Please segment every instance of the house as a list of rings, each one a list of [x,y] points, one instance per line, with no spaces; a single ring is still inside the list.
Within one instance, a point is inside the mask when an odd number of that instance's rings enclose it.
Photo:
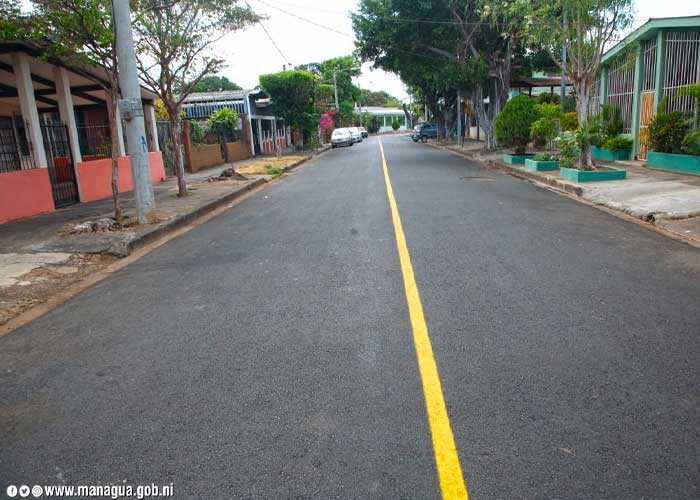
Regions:
[[[105,91],[94,80],[105,80],[104,68],[84,67],[74,71],[58,59],[44,57],[40,49],[27,43],[0,41],[0,223],[44,212],[52,211],[71,204],[90,201],[111,196],[111,136],[108,122]],[[153,183],[161,181],[165,176],[162,156],[159,149],[154,110],[155,95],[142,88],[147,135],[146,139]],[[119,187],[122,192],[133,189],[130,164],[126,151],[121,121],[118,119],[119,137]]]
[[[668,97],[667,110],[691,111],[693,103],[690,97],[679,98],[675,96],[679,89],[690,84],[700,83],[700,16],[651,19],[626,37],[604,54],[599,82],[595,87],[591,100],[591,114],[597,114],[601,104],[610,104],[620,109],[624,128],[623,132],[634,139],[633,157],[646,161],[649,145],[649,126],[662,99]]]
[[[248,128],[242,126],[241,130],[247,129],[253,149],[253,155],[274,153],[276,150],[275,141],[282,150],[291,145],[291,129],[284,124],[283,120],[275,116],[272,107],[270,97],[258,88],[255,89],[192,93],[182,102],[186,120],[206,120],[217,110],[226,108],[235,110],[242,118],[242,125],[245,120],[248,124]]]
[[[380,126],[379,132],[393,131],[392,123],[395,119],[398,120],[400,125],[399,130],[407,130],[407,126],[409,127],[412,125],[406,123],[406,117],[403,109],[399,108],[372,106],[361,107],[356,107],[355,111],[361,114],[368,113],[379,120]]]

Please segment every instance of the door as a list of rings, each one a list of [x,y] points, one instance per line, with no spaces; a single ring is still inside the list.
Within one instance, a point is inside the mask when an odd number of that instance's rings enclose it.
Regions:
[[[650,124],[654,116],[654,90],[650,91],[645,91],[641,93],[641,102],[640,123],[639,136],[638,159],[642,160],[646,160],[650,142]]]
[[[79,197],[66,125],[60,124],[43,124],[41,127],[44,145],[55,206],[59,208],[80,202]]]

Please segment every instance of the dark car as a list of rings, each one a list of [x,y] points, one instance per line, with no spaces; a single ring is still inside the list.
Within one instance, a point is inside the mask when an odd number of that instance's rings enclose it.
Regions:
[[[421,141],[426,142],[428,138],[436,138],[438,130],[437,128],[437,124],[428,123],[424,123],[415,126],[412,133],[412,140],[415,142]]]

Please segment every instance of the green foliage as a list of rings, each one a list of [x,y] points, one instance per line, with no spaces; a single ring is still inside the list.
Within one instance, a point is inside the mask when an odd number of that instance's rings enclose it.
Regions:
[[[578,127],[578,116],[576,112],[567,112],[561,115],[560,120],[562,131],[575,131]]]
[[[234,90],[241,90],[240,86],[231,81],[226,76],[213,75],[209,75],[202,78],[193,88],[192,92],[210,92]]]
[[[694,130],[687,133],[683,140],[682,147],[682,151],[686,154],[696,156],[700,156],[700,130]]]
[[[600,119],[601,123],[602,133],[608,138],[612,138],[617,136],[623,132],[623,122],[620,109],[614,105],[606,104],[601,106]]]
[[[650,146],[653,151],[664,153],[682,153],[684,138],[689,129],[689,125],[682,112],[678,111],[666,112],[658,112],[650,124]]]
[[[580,155],[580,150],[579,141],[577,137],[577,133],[573,131],[564,131],[556,141],[560,151],[560,166],[567,168],[574,168]]]
[[[500,144],[506,147],[513,147],[516,154],[523,154],[530,139],[530,130],[533,123],[537,117],[533,101],[528,97],[521,94],[509,100],[495,121],[495,131],[496,137]]]
[[[360,97],[360,89],[352,83],[352,78],[360,76],[361,72],[360,63],[351,55],[346,56],[342,56],[326,60],[319,63],[310,63],[297,66],[296,70],[306,71],[318,77],[321,81],[332,84],[335,75],[338,92],[338,98],[339,102],[346,101],[356,102]]]
[[[371,118],[366,122],[366,126],[369,133],[376,133],[380,130],[381,124],[377,116],[371,115]]]
[[[268,164],[265,168],[266,174],[272,176],[272,178],[276,178],[281,176],[283,174],[283,170],[279,167],[274,166],[270,164]]]
[[[676,95],[679,97],[689,97],[693,98],[693,109],[692,126],[695,131],[700,127],[700,83],[694,84],[683,87],[678,90]]]
[[[360,101],[363,106],[399,107],[401,104],[399,100],[385,91],[373,91],[366,89],[360,89]]]
[[[535,146],[540,149],[546,146],[549,142],[553,140],[556,134],[556,129],[554,121],[551,119],[546,117],[542,117],[533,122],[530,131],[530,136]]]
[[[538,117],[543,118],[547,118],[551,120],[559,119],[561,116],[561,109],[559,105],[555,103],[546,103],[542,104],[535,104],[535,110]]]
[[[320,116],[314,109],[317,79],[312,73],[302,70],[290,70],[277,73],[259,76],[262,89],[271,96],[274,113],[303,135],[304,142],[310,138],[311,132],[319,124]]]
[[[394,118],[391,124],[393,130],[396,131],[400,128],[400,123],[398,119]]]
[[[611,151],[628,150],[632,150],[633,141],[631,138],[624,136],[618,136],[609,138],[603,143],[602,147],[606,149]]]
[[[539,95],[535,99],[537,104],[555,104],[559,107],[560,106],[561,98],[559,94],[553,93],[543,93]]]
[[[336,116],[336,122],[337,126],[344,127],[348,127],[353,126],[357,121],[359,124],[359,116],[354,111],[354,104],[349,101],[342,101],[339,105],[339,110]]]
[[[219,136],[220,141],[227,142],[232,140],[234,136],[234,131],[238,126],[240,122],[240,117],[235,110],[227,108],[223,108],[216,111],[209,117],[208,122],[211,131],[215,133]]]
[[[193,120],[189,120],[189,124],[190,138],[193,143],[197,144],[201,144],[205,142],[205,136],[206,134],[204,129],[201,124],[197,121]]]

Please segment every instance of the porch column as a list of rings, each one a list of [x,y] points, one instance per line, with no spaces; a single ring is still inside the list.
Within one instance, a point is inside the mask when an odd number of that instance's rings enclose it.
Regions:
[[[656,111],[663,97],[666,73],[666,39],[664,30],[659,30],[657,34],[656,53],[656,66],[654,94],[654,115]]]
[[[636,157],[639,150],[638,140],[639,136],[641,101],[641,91],[643,83],[644,73],[644,67],[641,46],[637,46],[635,53],[635,66],[634,73],[633,96],[631,126],[631,134],[633,141],[632,159]]]
[[[155,114],[155,109],[154,105],[150,104],[146,104],[144,107],[144,115],[146,128],[149,133],[150,131],[151,142],[149,151],[155,152],[160,150],[159,147],[159,141],[158,137],[157,124]]]
[[[82,162],[82,158],[80,150],[72,96],[70,90],[70,84],[67,69],[60,67],[54,67],[54,78],[56,86],[57,99],[61,121],[65,124],[67,128],[72,157],[75,165]]]
[[[271,121],[273,129],[273,134],[274,150],[275,154],[278,154],[278,150],[280,149],[278,142],[277,125],[276,119],[271,120]]]
[[[259,146],[261,154],[264,154],[265,152],[263,148],[262,124],[263,120],[258,118],[257,123],[257,128],[258,134]]]
[[[43,139],[38,112],[35,99],[28,58],[26,54],[22,53],[12,53],[12,62],[20,104],[21,113],[26,125],[26,133],[27,137],[33,157],[34,166],[46,168],[48,164],[46,153],[44,147]]]
[[[116,122],[118,137],[119,150],[118,151],[118,156],[125,156],[126,152],[124,140],[124,135],[122,125],[122,121],[119,109],[117,107],[114,118]]]
[[[608,103],[608,69],[605,65],[601,68],[600,79],[600,87],[599,92],[600,100],[600,104],[604,105]]]

